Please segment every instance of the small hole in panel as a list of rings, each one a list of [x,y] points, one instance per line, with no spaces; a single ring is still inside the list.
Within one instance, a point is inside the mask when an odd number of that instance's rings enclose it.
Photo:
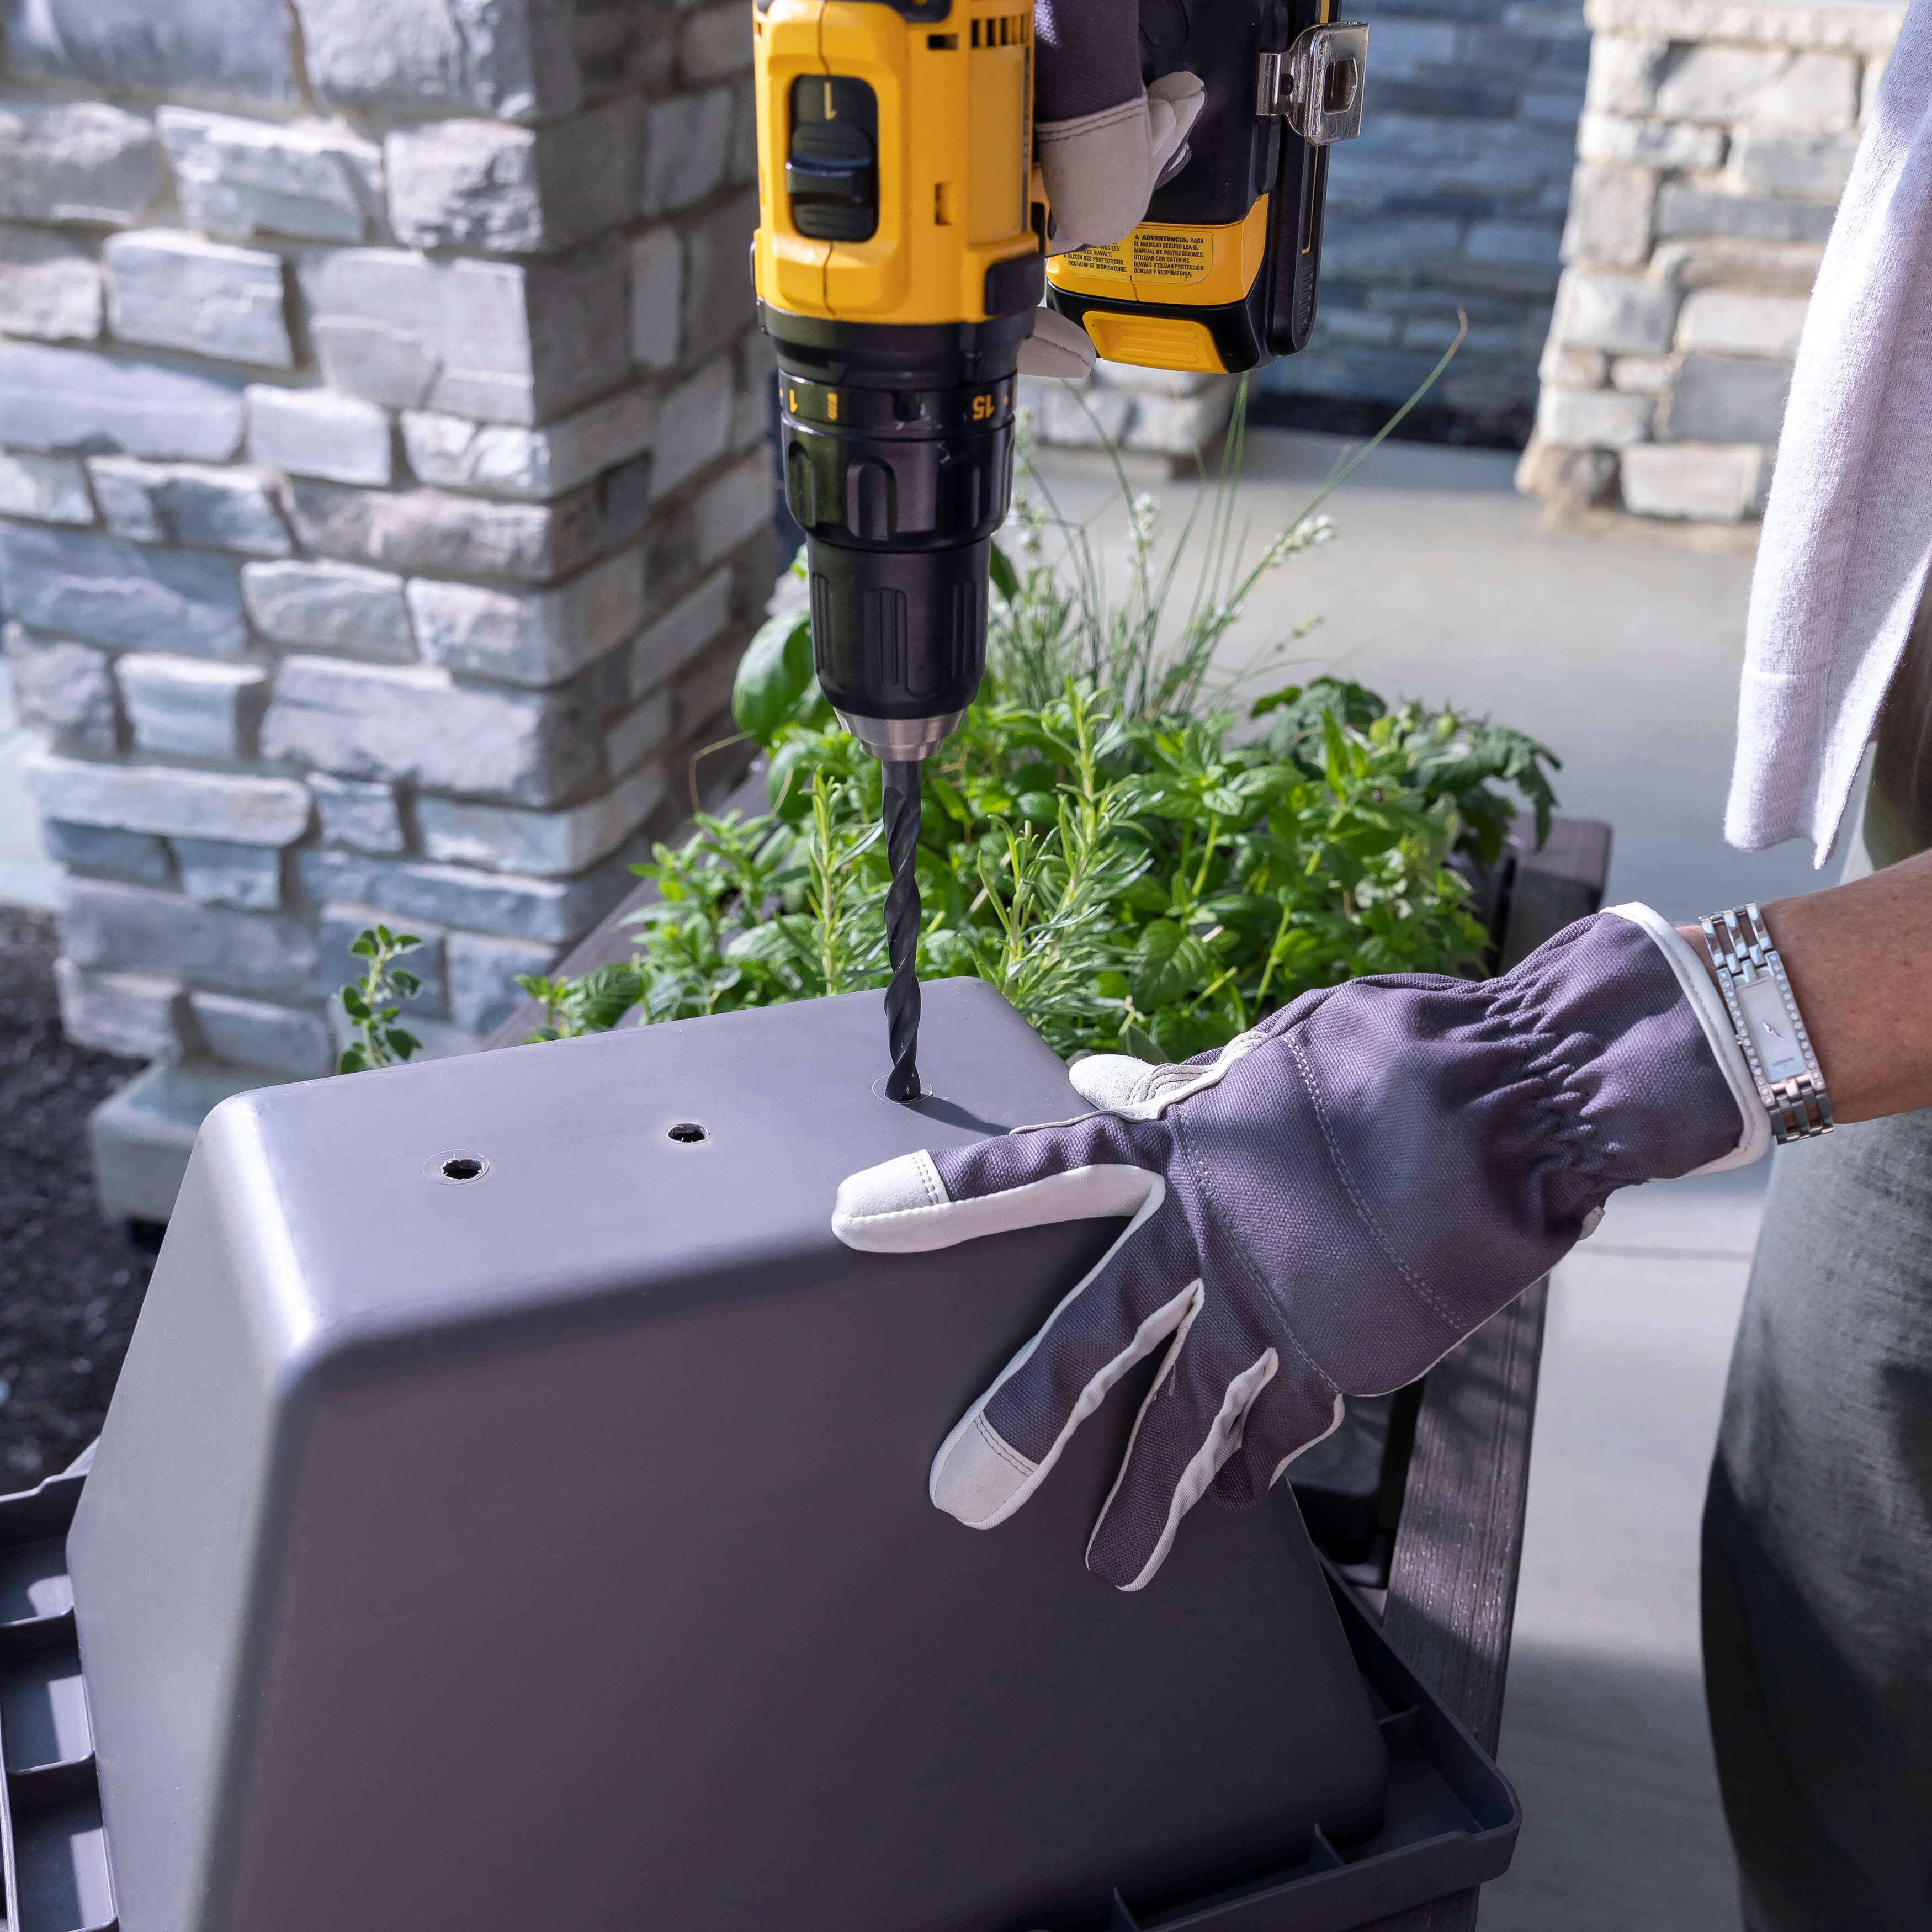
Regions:
[[[927,35],[927,44],[929,49],[934,50],[957,50],[958,45],[958,37],[956,33],[950,34],[933,33]]]
[[[700,1125],[690,1121],[674,1124],[668,1130],[668,1137],[674,1142],[683,1144],[692,1144],[702,1142],[706,1138],[706,1130]]]
[[[484,1162],[478,1157],[466,1155],[448,1157],[442,1162],[441,1172],[446,1178],[457,1181],[469,1181],[479,1178],[484,1170]]]

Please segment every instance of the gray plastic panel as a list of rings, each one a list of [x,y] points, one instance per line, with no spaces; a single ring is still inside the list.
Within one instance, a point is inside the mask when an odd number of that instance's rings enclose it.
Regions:
[[[1109,1222],[998,1238],[922,1258],[851,1255],[826,1225],[838,1179],[887,1155],[1079,1110],[1061,1066],[988,987],[966,980],[928,986],[922,1058],[941,1100],[909,1111],[876,1097],[884,1031],[874,994],[271,1090],[224,1103],[204,1128],[77,1515],[69,1549],[122,1925],[134,1932],[390,1932],[618,1924],[666,1932],[1069,1932],[1106,1923],[1115,1887],[1152,1913],[1283,1870],[1378,1826],[1387,1760],[1376,1720],[1295,1511],[1196,1511],[1156,1588],[1130,1598],[1087,1576],[1080,1552],[1123,1446],[1138,1389],[1118,1390],[1034,1504],[1000,1531],[976,1535],[933,1510],[925,1493],[929,1456],[960,1412],[1114,1232]],[[442,1177],[456,1155],[485,1164],[473,1181]]]

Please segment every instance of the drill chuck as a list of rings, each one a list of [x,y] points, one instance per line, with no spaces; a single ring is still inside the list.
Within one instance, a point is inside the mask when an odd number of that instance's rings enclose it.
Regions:
[[[989,540],[1010,502],[1014,446],[1015,368],[1030,313],[972,325],[909,326],[838,322],[767,310],[764,319],[778,354],[784,481],[791,513],[806,532],[815,669],[825,695],[855,736],[884,761],[926,758],[957,724],[978,689],[984,664]]]

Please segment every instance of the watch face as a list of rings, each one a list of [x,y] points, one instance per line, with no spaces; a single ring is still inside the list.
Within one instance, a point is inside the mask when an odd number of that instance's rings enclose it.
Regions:
[[[1776,983],[1767,976],[1737,987],[1738,1000],[1766,1080],[1774,1083],[1806,1072],[1807,1062],[1790,1012]]]

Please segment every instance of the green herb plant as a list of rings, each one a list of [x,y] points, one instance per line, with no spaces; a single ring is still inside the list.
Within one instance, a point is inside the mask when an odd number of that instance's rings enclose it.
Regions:
[[[996,986],[1063,1054],[1114,1049],[1173,1060],[1213,1047],[1302,992],[1366,973],[1480,970],[1488,937],[1471,911],[1470,875],[1495,859],[1523,804],[1547,826],[1552,754],[1510,728],[1414,703],[1392,706],[1359,683],[1321,676],[1240,704],[1214,677],[1222,646],[1266,575],[1335,533],[1320,497],[1256,548],[1239,520],[1240,410],[1218,471],[1171,545],[1162,542],[1160,504],[1117,481],[1130,507],[1126,572],[1110,579],[1092,530],[1065,516],[1028,462],[1007,548],[995,548],[987,680],[959,730],[922,768],[921,976],[973,974]],[[523,982],[547,1006],[542,1039],[608,1026],[634,1006],[646,1023],[878,986],[886,978],[879,766],[842,730],[813,680],[808,619],[794,609],[764,626],[740,663],[734,701],[737,724],[767,754],[769,811],[698,818],[689,837],[636,869],[657,886],[657,901],[636,915],[634,962],[578,980]],[[1276,656],[1310,628],[1301,623],[1276,644]],[[1183,554],[1196,566],[1184,599]]]
[[[416,934],[393,933],[383,924],[364,928],[349,946],[351,954],[368,962],[360,978],[342,987],[340,1002],[359,1036],[340,1054],[337,1071],[346,1073],[401,1064],[420,1048],[420,1041],[397,1024],[400,1003],[419,992],[422,982],[416,975],[394,963],[422,944]]]

